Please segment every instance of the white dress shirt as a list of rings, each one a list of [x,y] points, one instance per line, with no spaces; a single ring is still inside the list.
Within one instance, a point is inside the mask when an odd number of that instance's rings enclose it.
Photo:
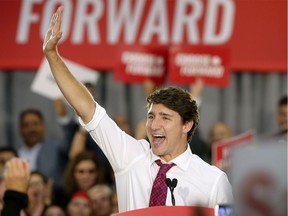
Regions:
[[[117,192],[118,198],[119,212],[148,207],[153,182],[156,177],[159,167],[154,161],[160,158],[151,151],[149,144],[146,140],[137,140],[123,132],[107,114],[104,108],[97,104],[95,113],[91,121],[86,126],[80,118],[81,125],[87,130],[106,155],[114,170],[115,174]],[[176,178],[178,183],[174,191],[175,201],[177,206],[201,206],[214,208],[217,204],[230,203],[233,201],[231,186],[227,178],[226,174],[219,169],[206,163],[196,155],[192,154],[188,144],[185,152],[168,163],[173,162],[177,165],[171,168],[166,174],[167,178]],[[170,190],[167,194],[166,205],[172,205]]]
[[[19,157],[22,158],[23,158],[29,161],[30,169],[33,171],[37,170],[37,161],[38,155],[42,146],[42,144],[41,143],[37,143],[32,147],[28,147],[25,145],[23,145],[19,148],[18,153]]]

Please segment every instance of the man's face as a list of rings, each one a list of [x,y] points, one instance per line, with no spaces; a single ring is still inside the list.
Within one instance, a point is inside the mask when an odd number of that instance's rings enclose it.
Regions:
[[[280,106],[279,107],[277,112],[277,116],[276,116],[278,124],[282,132],[283,131],[287,131],[287,113],[288,105],[282,105]]]
[[[191,121],[185,124],[182,123],[181,116],[176,112],[166,107],[162,104],[152,104],[148,111],[147,118],[146,126],[146,130],[151,146],[153,153],[159,156],[164,160],[168,162],[182,153],[187,149],[187,134],[193,125]]]
[[[221,141],[232,137],[232,133],[230,129],[227,124],[221,123],[217,123],[213,125],[210,131],[209,138],[209,142],[212,146],[213,143]]]
[[[32,113],[27,113],[22,120],[20,127],[20,131],[23,139],[26,145],[30,147],[31,147],[40,142],[43,141],[46,128],[45,124],[44,123],[41,118],[37,115]]]

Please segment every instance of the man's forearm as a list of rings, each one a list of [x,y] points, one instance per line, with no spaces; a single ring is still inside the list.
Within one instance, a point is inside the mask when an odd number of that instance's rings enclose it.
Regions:
[[[94,113],[96,105],[92,96],[86,88],[81,82],[77,80],[69,70],[62,59],[56,51],[52,52],[47,53],[44,53],[49,63],[52,73],[59,88],[69,103],[74,109],[84,122],[88,122],[92,117]]]

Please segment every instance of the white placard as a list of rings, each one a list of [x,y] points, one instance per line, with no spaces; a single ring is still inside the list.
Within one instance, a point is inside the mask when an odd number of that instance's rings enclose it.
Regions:
[[[55,99],[63,97],[63,96],[57,85],[51,72],[50,67],[46,59],[44,58],[31,85],[31,90],[34,92],[50,99]],[[99,72],[97,71],[76,63],[66,59],[62,59],[64,60],[66,65],[74,76],[80,81],[84,83],[87,82],[91,83],[95,85],[96,85],[99,78]]]

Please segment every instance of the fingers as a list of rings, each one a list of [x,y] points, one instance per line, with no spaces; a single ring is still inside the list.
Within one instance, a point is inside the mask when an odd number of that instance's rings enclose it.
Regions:
[[[62,36],[62,32],[60,31],[61,27],[63,10],[64,7],[62,6],[61,5],[53,15],[51,19],[49,27],[44,39],[43,46],[43,50],[55,50],[55,48],[58,42]]]
[[[53,26],[55,22],[55,19],[56,13],[54,13],[51,19],[49,27],[44,39],[44,44],[50,39],[52,32]]]
[[[6,173],[7,177],[16,176],[28,176],[29,178],[30,172],[30,168],[29,164],[27,160],[25,160],[18,158],[13,158],[9,160],[6,165]]]
[[[26,160],[19,158],[11,158],[6,164],[6,170],[4,175],[4,179],[7,191],[8,190],[12,190],[20,192],[25,192],[27,191],[28,183],[30,176],[30,168],[27,160]]]
[[[63,7],[64,6],[62,6],[58,8],[55,15],[55,19],[53,25],[52,36],[56,36],[57,35],[58,37],[58,32],[60,32],[61,25],[62,21]]]
[[[23,160],[23,169],[26,175],[27,179],[27,181],[30,177],[31,170],[30,169],[30,165],[28,161],[27,160]]]

